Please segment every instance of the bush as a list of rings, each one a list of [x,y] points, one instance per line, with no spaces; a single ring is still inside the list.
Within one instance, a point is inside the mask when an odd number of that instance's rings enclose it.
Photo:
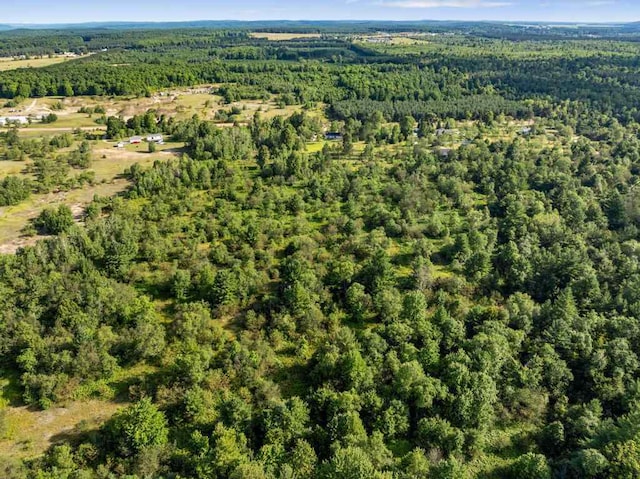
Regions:
[[[149,447],[166,445],[168,438],[167,421],[163,413],[153,404],[149,398],[146,398],[118,413],[105,425],[105,431],[109,442],[117,452],[126,456],[136,454]]]
[[[47,208],[41,212],[35,221],[35,226],[41,229],[44,233],[49,234],[57,235],[68,231],[74,223],[73,215],[69,207],[65,205],[61,205],[57,208]]]
[[[551,471],[546,458],[544,455],[531,453],[527,453],[516,460],[510,468],[508,477],[512,479],[551,479]]]
[[[30,196],[32,188],[31,184],[28,180],[20,178],[16,176],[8,176],[0,181],[0,206],[16,205],[25,200]]]
[[[52,113],[50,113],[50,114],[43,117],[42,119],[42,123],[48,124],[56,122],[58,120],[58,116],[56,114]]]

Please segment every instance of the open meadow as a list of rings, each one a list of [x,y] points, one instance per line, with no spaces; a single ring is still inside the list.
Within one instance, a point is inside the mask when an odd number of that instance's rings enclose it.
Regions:
[[[287,41],[297,39],[301,39],[318,38],[322,35],[318,33],[293,33],[271,32],[252,32],[251,35],[252,38],[261,39],[265,39],[271,41]]]
[[[5,71],[23,68],[39,68],[53,65],[65,62],[76,58],[76,56],[62,55],[51,55],[53,56],[30,58],[4,58],[0,57],[0,72]]]

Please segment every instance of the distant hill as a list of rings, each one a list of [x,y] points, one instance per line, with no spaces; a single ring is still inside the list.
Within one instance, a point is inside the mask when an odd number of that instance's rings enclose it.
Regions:
[[[422,30],[427,28],[431,31],[458,30],[473,30],[477,33],[494,29],[505,30],[543,30],[548,29],[572,31],[576,33],[613,34],[628,34],[640,32],[640,22],[635,22],[620,24],[595,24],[556,22],[537,22],[443,21],[427,20],[403,21],[345,20],[341,21],[301,20],[296,21],[288,20],[253,21],[225,20],[195,20],[179,22],[130,22],[124,21],[57,24],[0,24],[0,31],[23,30],[92,30],[96,29],[119,30],[154,29],[187,29],[191,28],[238,29],[260,31],[282,31],[301,32],[305,31],[332,32],[350,32],[383,30],[390,31]]]

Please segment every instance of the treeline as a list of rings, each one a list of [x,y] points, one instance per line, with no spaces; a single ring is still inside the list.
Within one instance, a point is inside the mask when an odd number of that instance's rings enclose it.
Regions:
[[[238,31],[232,32],[225,29],[220,30],[202,29],[175,29],[169,30],[147,29],[143,30],[127,29],[86,29],[38,30],[16,30],[0,32],[0,56],[4,57],[13,56],[40,56],[70,52],[80,54],[92,53],[104,49],[135,49],[167,45],[178,45],[203,48],[208,46],[220,44],[225,37],[246,37],[246,33]]]
[[[372,108],[382,108],[387,118],[398,118],[409,114],[419,119],[425,113],[441,116],[477,118],[492,110],[518,117],[530,115],[533,103],[572,101],[584,103],[586,107],[626,121],[640,117],[640,83],[630,72],[638,66],[638,43],[617,41],[561,42],[513,42],[454,35],[435,39],[425,46],[363,46],[338,38],[308,38],[275,43],[253,38],[239,32],[179,32],[175,37],[165,31],[147,32],[123,32],[103,34],[125,46],[66,63],[38,69],[22,69],[0,73],[0,96],[6,98],[87,95],[148,95],[163,89],[213,83],[221,83],[220,92],[228,102],[276,97],[284,104],[326,103],[339,118],[364,114]],[[96,39],[104,33],[95,32]],[[534,115],[542,112],[533,108]]]
[[[386,120],[398,122],[404,117],[411,116],[417,119],[445,118],[485,120],[501,114],[521,119],[526,118],[531,118],[537,113],[532,105],[520,102],[507,100],[499,96],[479,95],[473,95],[454,99],[425,101],[408,100],[400,101],[351,100],[334,102],[329,108],[329,116],[343,121],[350,118],[365,119],[375,112],[381,112]]]

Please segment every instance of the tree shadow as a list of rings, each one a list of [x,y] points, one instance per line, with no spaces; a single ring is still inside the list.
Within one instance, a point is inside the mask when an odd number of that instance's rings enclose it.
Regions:
[[[22,394],[22,388],[20,384],[20,377],[18,372],[16,371],[4,369],[0,369],[0,401],[6,402],[9,407],[20,407],[25,405]]]
[[[163,370],[148,372],[143,374],[130,377],[110,383],[115,392],[113,402],[122,404],[137,400],[143,397],[148,396],[153,397],[159,385],[165,382],[169,371]]]
[[[100,431],[100,427],[96,424],[89,426],[89,422],[82,420],[69,429],[57,433],[51,436],[48,441],[51,447],[63,444],[67,444],[73,447],[76,447],[83,443],[90,442],[96,444]]]

